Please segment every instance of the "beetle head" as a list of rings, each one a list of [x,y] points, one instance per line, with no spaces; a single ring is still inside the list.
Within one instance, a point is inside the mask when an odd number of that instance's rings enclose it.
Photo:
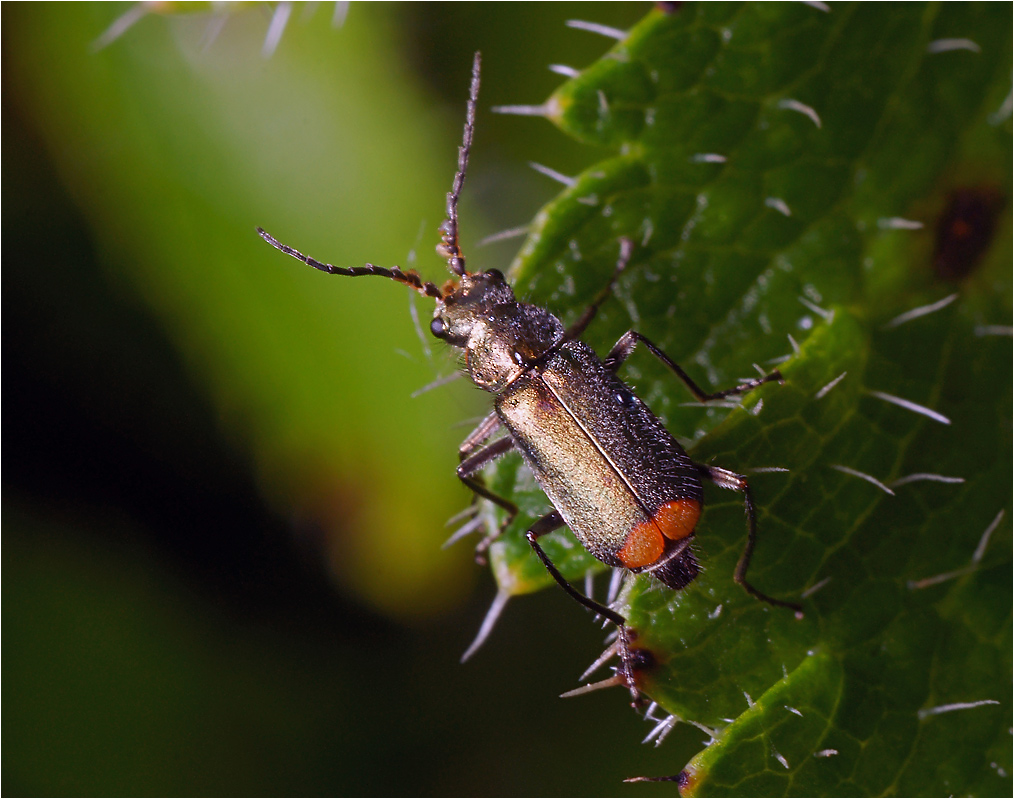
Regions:
[[[564,329],[561,323],[545,309],[517,302],[501,271],[494,269],[482,272],[464,274],[456,289],[439,299],[430,328],[434,336],[465,350],[466,365],[472,381],[485,390],[496,391],[510,382],[559,341]]]

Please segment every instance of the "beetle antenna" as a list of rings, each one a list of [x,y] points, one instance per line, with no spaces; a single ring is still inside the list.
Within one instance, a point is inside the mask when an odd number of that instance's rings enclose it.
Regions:
[[[458,220],[457,207],[465,179],[470,151],[473,139],[478,95],[480,85],[481,53],[476,51],[473,62],[471,81],[462,143],[458,151],[458,165],[451,191],[447,195],[447,217],[440,228],[442,242],[437,248],[438,253],[447,259],[450,271],[459,276],[466,274],[465,259],[460,250],[458,239]]]
[[[408,286],[424,295],[437,299],[442,299],[443,295],[440,289],[433,283],[422,279],[415,270],[405,271],[396,266],[389,268],[379,267],[368,263],[362,267],[343,268],[318,261],[279,241],[258,226],[257,232],[268,243],[280,251],[293,257],[314,268],[327,273],[354,277],[372,275],[389,278]]]

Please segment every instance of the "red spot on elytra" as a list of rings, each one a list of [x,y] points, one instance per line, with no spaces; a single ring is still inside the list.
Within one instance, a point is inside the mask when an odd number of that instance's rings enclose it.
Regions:
[[[668,502],[661,506],[652,518],[635,526],[628,535],[622,548],[617,554],[624,566],[628,568],[640,568],[657,562],[661,557],[665,548],[665,538],[678,541],[692,534],[700,515],[701,509],[700,503],[692,499],[679,499]]]

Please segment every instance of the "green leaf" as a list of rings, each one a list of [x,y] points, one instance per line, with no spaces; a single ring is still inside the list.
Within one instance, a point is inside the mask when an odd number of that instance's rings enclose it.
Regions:
[[[712,729],[714,740],[682,774],[683,791],[696,794],[995,793],[1009,791],[1011,687],[1011,352],[1010,213],[1003,208],[1011,181],[1011,7],[898,4],[835,6],[829,13],[801,4],[705,5],[652,13],[606,56],[560,88],[544,105],[549,120],[581,142],[613,148],[617,157],[592,166],[541,212],[512,270],[520,293],[572,320],[609,277],[622,235],[636,241],[634,262],[585,338],[602,353],[631,326],[655,341],[704,387],[728,388],[758,365],[781,364],[786,385],[766,385],[733,410],[684,406],[692,397],[662,365],[640,352],[621,371],[699,460],[749,475],[760,520],[749,580],[768,594],[804,602],[805,617],[752,600],[730,579],[746,536],[741,496],[709,487],[695,546],[703,567],[700,579],[676,595],[643,576],[629,581],[620,601],[649,663],[639,675],[641,689],[669,713]],[[493,484],[516,498],[525,515],[490,552],[500,588],[521,594],[553,583],[524,542],[523,531],[547,506],[528,472],[508,457],[497,469]],[[570,581],[603,568],[564,531],[547,536],[545,548]],[[937,310],[914,318],[899,315],[937,303]]]
[[[366,14],[354,29],[334,30],[322,8],[312,20],[293,21],[271,59],[261,54],[270,19],[261,9],[226,7],[215,45],[206,40],[214,20],[204,15],[149,16],[100,51],[90,45],[124,8],[94,5],[24,7],[13,18],[18,30],[7,53],[19,92],[75,201],[82,207],[109,275],[158,317],[197,384],[204,386],[220,416],[223,435],[248,452],[266,497],[285,514],[292,512],[323,532],[322,552],[346,590],[390,615],[415,617],[460,599],[472,568],[464,551],[455,559],[440,551],[442,521],[458,510],[463,498],[453,479],[455,425],[462,411],[433,392],[393,415],[390,398],[405,398],[437,376],[415,340],[405,294],[374,280],[344,287],[277,257],[254,232],[257,225],[334,263],[403,263],[428,215],[430,229],[438,225],[454,152],[443,146],[442,119],[400,70],[390,11]],[[382,497],[380,489],[395,473],[411,480],[412,490]]]

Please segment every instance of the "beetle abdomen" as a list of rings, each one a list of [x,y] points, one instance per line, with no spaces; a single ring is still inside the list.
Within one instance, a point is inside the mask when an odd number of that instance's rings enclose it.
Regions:
[[[696,469],[677,442],[643,403],[606,368],[587,344],[569,341],[540,368],[527,372],[496,398],[497,411],[541,487],[579,540],[594,556],[608,564],[643,571],[690,555],[685,547],[694,530],[701,508],[701,488]]]

